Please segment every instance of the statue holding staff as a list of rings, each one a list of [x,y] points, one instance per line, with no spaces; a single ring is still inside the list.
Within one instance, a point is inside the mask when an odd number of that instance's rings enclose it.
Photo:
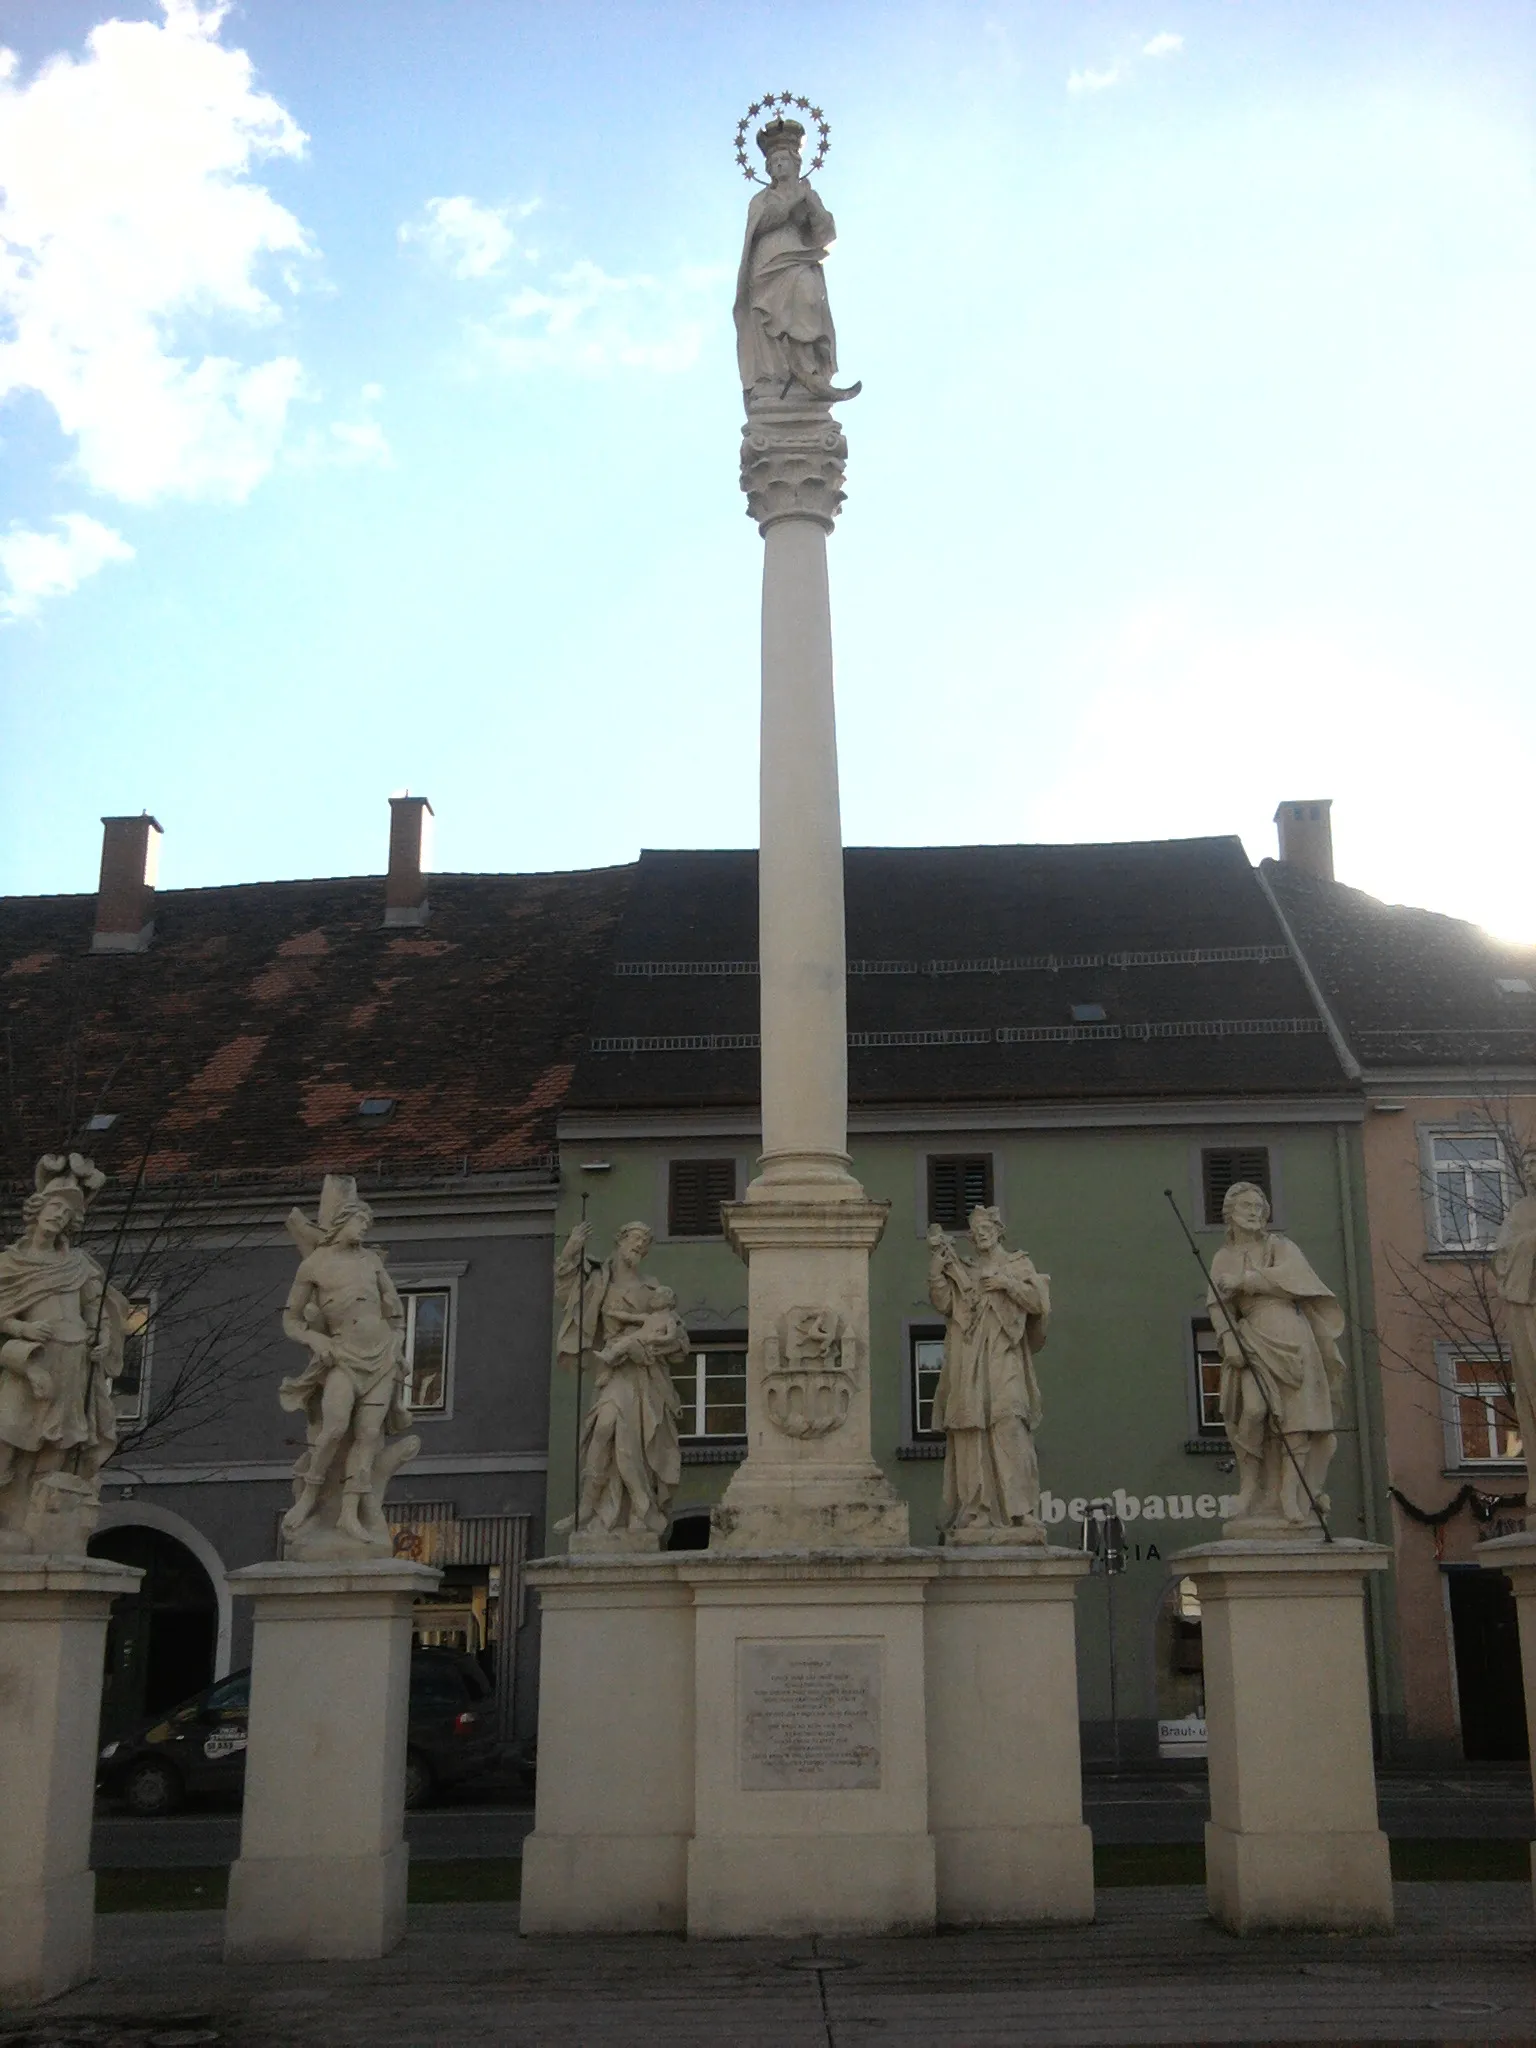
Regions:
[[[999,1210],[979,1205],[968,1219],[975,1256],[967,1261],[940,1225],[930,1227],[929,1299],[946,1318],[945,1354],[933,1404],[933,1426],[946,1432],[944,1503],[947,1541],[1045,1542],[1039,1517],[1040,1483],[1034,1436],[1042,1415],[1034,1358],[1046,1340],[1050,1313],[1049,1280],[1024,1253],[1007,1249]]]
[[[1330,1505],[1322,1489],[1337,1443],[1335,1428],[1346,1368],[1337,1343],[1345,1324],[1340,1304],[1293,1242],[1269,1230],[1270,1205],[1261,1188],[1239,1181],[1228,1189],[1221,1208],[1228,1236],[1211,1261],[1208,1306],[1222,1356],[1221,1411],[1239,1472],[1240,1490],[1234,1514],[1224,1526],[1228,1533],[1298,1535],[1318,1531],[1318,1518]]]
[[[589,1229],[584,1221],[574,1228],[556,1263],[556,1290],[565,1310],[556,1348],[560,1365],[571,1369],[578,1363],[578,1347],[592,1355],[596,1367],[592,1402],[580,1430],[580,1495],[575,1516],[556,1525],[582,1548],[655,1548],[666,1526],[668,1507],[682,1470],[676,1418],[681,1407],[669,1369],[686,1363],[691,1349],[687,1332],[676,1312],[674,1292],[640,1271],[654,1240],[645,1223],[629,1223],[618,1232],[611,1258],[599,1262],[586,1257]]]

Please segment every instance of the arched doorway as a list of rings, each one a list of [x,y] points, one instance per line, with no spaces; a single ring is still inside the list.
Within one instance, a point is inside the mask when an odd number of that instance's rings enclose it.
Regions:
[[[115,1601],[108,1627],[102,1714],[102,1733],[106,1740],[201,1690],[214,1678],[219,1619],[216,1591],[206,1569],[186,1546],[162,1530],[127,1523],[98,1532],[89,1542],[89,1554],[139,1568],[145,1575],[136,1591]]]

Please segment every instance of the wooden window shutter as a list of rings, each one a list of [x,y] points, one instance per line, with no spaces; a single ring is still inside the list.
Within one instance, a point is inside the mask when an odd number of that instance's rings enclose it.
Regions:
[[[1209,1149],[1202,1152],[1202,1175],[1205,1221],[1208,1226],[1219,1226],[1222,1222],[1222,1205],[1229,1188],[1237,1182],[1248,1182],[1261,1188],[1267,1197],[1272,1198],[1269,1150],[1265,1147]]]
[[[718,1237],[722,1234],[721,1205],[736,1199],[736,1161],[732,1158],[720,1159],[675,1159],[669,1162],[668,1235],[675,1237]]]
[[[928,1159],[928,1223],[937,1223],[946,1230],[963,1231],[967,1229],[971,1211],[974,1207],[991,1205],[993,1198],[993,1163],[991,1153],[972,1155],[930,1155]]]

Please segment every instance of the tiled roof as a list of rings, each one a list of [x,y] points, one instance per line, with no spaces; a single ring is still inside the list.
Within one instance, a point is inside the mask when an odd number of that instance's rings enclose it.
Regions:
[[[1094,846],[1013,846],[848,850],[845,856],[849,964],[850,1095],[856,1103],[944,1102],[1063,1097],[1328,1092],[1348,1085],[1272,912],[1235,837]],[[568,1104],[617,1108],[754,1103],[758,1092],[757,857],[749,851],[643,853]]]
[[[431,877],[431,919],[420,929],[382,929],[383,880],[372,878],[277,883],[160,893],[155,903],[155,939],[145,954],[91,954],[94,897],[0,898],[0,1023],[4,1029],[4,1178],[28,1176],[37,1152],[73,1135],[109,1171],[130,1173],[152,1135],[151,1175],[313,1176],[328,1168],[383,1176],[516,1171],[541,1165],[554,1150],[554,1120],[586,1032],[595,979],[605,970],[632,867],[560,874]],[[396,1107],[380,1120],[358,1116],[363,1097],[393,1098]],[[93,1111],[117,1117],[108,1133],[80,1135]]]
[[[1423,1066],[1455,1068],[1536,1062],[1536,949],[1507,946],[1472,924],[1416,908],[1385,904],[1361,891],[1318,879],[1292,864],[1265,861],[1264,874],[1347,1042],[1365,1067]],[[1526,985],[1532,993],[1498,986],[1500,982]]]

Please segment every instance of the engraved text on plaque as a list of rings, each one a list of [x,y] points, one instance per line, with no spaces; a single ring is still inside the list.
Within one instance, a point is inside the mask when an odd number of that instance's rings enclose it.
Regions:
[[[738,1644],[738,1737],[740,1784],[743,1790],[812,1790],[879,1789],[881,1782],[881,1645],[878,1641],[801,1639],[774,1641],[743,1641]]]

